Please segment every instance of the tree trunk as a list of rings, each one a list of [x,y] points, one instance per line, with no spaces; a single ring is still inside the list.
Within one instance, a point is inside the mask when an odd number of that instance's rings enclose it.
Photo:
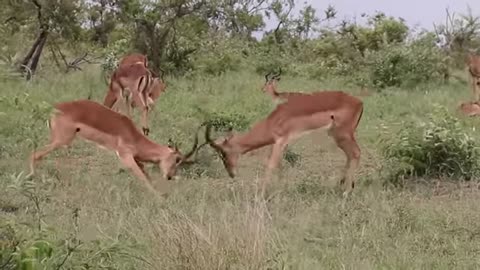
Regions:
[[[48,33],[46,30],[42,30],[38,37],[35,41],[31,48],[21,63],[21,65],[19,68],[21,72],[23,72],[27,71],[26,80],[30,80],[34,73],[38,64],[39,59],[47,39]]]
[[[47,40],[47,35],[46,33],[43,39],[42,39],[40,43],[37,47],[37,49],[32,57],[32,60],[30,68],[31,72],[31,76],[33,76],[35,72],[44,47]],[[27,78],[28,81],[31,78]]]
[[[21,63],[21,64],[20,68],[23,72],[24,66],[27,66],[31,59],[37,47],[40,43],[44,37],[43,36],[45,35],[44,31],[42,31],[35,41],[31,48],[27,54],[24,58]]]
[[[44,30],[42,30],[38,37],[35,41],[32,47],[24,58],[19,69],[22,73],[27,72],[26,76],[26,80],[30,80],[35,72],[42,52],[48,36],[48,31]]]

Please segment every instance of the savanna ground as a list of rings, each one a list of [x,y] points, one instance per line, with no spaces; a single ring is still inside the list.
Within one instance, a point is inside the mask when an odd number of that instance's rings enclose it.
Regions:
[[[457,104],[472,97],[464,73],[459,73],[466,81],[453,80],[447,84],[423,85],[413,89],[389,89],[363,98],[365,110],[356,134],[362,151],[361,163],[357,173],[358,183],[351,197],[345,201],[336,188],[345,159],[343,154],[325,134],[311,134],[288,146],[296,158],[295,162],[282,161],[282,172],[274,178],[268,192],[274,195],[267,201],[256,196],[256,182],[262,177],[267,150],[263,150],[241,157],[238,177],[232,180],[228,177],[219,159],[210,148],[204,147],[199,154],[199,163],[178,172],[181,178],[168,183],[170,192],[167,198],[155,198],[128,172],[122,171],[115,155],[78,140],[68,150],[62,149],[48,156],[39,164],[36,175],[31,182],[24,179],[27,169],[27,159],[35,145],[42,146],[48,142],[47,121],[50,105],[57,102],[85,98],[90,94],[93,100],[101,101],[107,89],[96,68],[83,72],[39,78],[31,82],[3,81],[0,105],[0,217],[3,226],[9,224],[27,241],[33,241],[30,236],[58,243],[56,263],[70,269],[476,269],[480,267],[478,238],[480,219],[479,192],[473,183],[444,181],[437,185],[432,180],[396,188],[384,185],[386,163],[380,152],[385,137],[402,129],[404,120],[423,121],[439,105],[465,125],[464,130],[479,138],[473,131],[480,126],[478,119],[466,119],[455,112]],[[158,143],[167,143],[168,137],[178,141],[185,152],[190,146],[195,131],[205,116],[201,112],[241,115],[250,125],[266,116],[274,107],[269,97],[260,91],[264,77],[246,73],[230,73],[216,77],[189,79],[167,78],[168,90],[159,100],[151,116],[151,138]],[[359,89],[334,80],[317,81],[285,75],[279,85],[280,91],[310,91],[324,89],[339,89],[358,95]],[[164,181],[156,168],[148,167],[157,188]]]

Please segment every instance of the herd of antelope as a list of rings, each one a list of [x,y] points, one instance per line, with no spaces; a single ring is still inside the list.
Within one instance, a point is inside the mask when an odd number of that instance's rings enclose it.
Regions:
[[[319,91],[310,93],[288,92],[278,93],[277,86],[281,71],[275,74],[270,73],[265,76],[265,83],[262,90],[271,97],[277,105],[273,111],[263,119],[254,124],[250,130],[244,133],[231,133],[223,138],[211,139],[211,125],[207,122],[200,124],[194,136],[192,149],[186,154],[182,154],[176,146],[158,144],[149,139],[148,113],[155,101],[166,89],[163,73],[159,76],[149,69],[147,57],[140,54],[130,54],[123,58],[111,76],[109,86],[103,104],[88,100],[79,100],[59,103],[54,106],[55,110],[49,122],[50,132],[50,143],[43,149],[33,153],[30,160],[30,177],[34,174],[35,162],[54,150],[69,145],[77,135],[86,140],[94,143],[101,148],[115,151],[122,164],[131,170],[135,176],[143,181],[150,190],[155,191],[144,168],[143,162],[155,163],[160,167],[164,178],[170,180],[174,177],[179,166],[196,162],[191,159],[198,149],[198,131],[205,126],[205,143],[211,146],[219,155],[229,176],[235,177],[238,160],[241,155],[268,146],[273,146],[267,163],[264,181],[270,179],[273,171],[278,165],[287,145],[304,134],[319,129],[324,129],[346,156],[346,163],[340,183],[345,195],[349,194],[355,186],[354,174],[359,164],[361,152],[355,138],[355,132],[363,114],[363,101],[342,91]],[[461,105],[462,111],[466,112],[467,107],[476,106],[480,115],[480,56],[470,56],[467,64],[471,79],[475,102]],[[141,132],[131,118],[130,109],[136,107],[141,111]],[[118,102],[124,103],[126,114],[121,114],[111,108]]]

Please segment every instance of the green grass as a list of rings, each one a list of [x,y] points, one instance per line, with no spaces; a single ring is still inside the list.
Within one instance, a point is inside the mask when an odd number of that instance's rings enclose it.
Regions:
[[[442,104],[454,115],[457,104],[470,98],[469,88],[464,82],[453,82],[448,85],[429,85],[411,89],[391,89],[364,98],[365,111],[357,133],[362,152],[361,164],[357,174],[358,184],[350,198],[345,201],[335,188],[345,161],[344,155],[327,136],[315,134],[300,139],[288,148],[302,157],[297,166],[287,166],[283,160],[281,177],[276,177],[269,191],[274,197],[267,202],[256,197],[256,183],[263,174],[263,164],[268,154],[266,150],[241,158],[238,177],[230,180],[213,151],[207,148],[202,149],[199,164],[179,172],[181,179],[169,182],[170,194],[166,199],[155,198],[128,172],[121,172],[116,155],[77,140],[71,148],[57,151],[39,163],[34,182],[34,196],[41,198],[42,226],[55,232],[48,237],[58,242],[74,231],[84,244],[68,258],[69,269],[102,269],[107,266],[111,269],[476,269],[480,267],[479,252],[480,197],[475,187],[462,184],[443,184],[435,187],[418,185],[400,190],[385,188],[379,171],[383,164],[379,151],[380,136],[385,129],[400,129],[402,119],[424,119],[436,104]],[[13,224],[17,235],[31,235],[37,220],[33,200],[12,188],[20,172],[27,172],[27,159],[34,145],[44,145],[48,138],[47,121],[50,103],[85,98],[92,92],[94,101],[102,101],[106,88],[95,69],[63,76],[44,78],[30,83],[10,81],[3,81],[0,106],[0,209],[18,208],[12,212],[0,210],[0,222]],[[167,78],[167,93],[160,98],[150,118],[152,139],[165,144],[169,138],[182,143],[180,148],[187,149],[196,128],[204,116],[198,111],[241,114],[252,123],[265,117],[274,107],[268,96],[260,92],[264,77],[243,73],[236,73],[214,78],[203,78],[192,80]],[[340,89],[356,94],[358,90],[339,81],[316,81],[283,76],[279,90],[306,91],[325,89]],[[148,167],[156,185],[163,181],[157,169]],[[466,121],[472,129],[480,127],[478,120],[459,117],[459,121]],[[71,217],[73,209],[79,209],[78,225],[73,225]]]

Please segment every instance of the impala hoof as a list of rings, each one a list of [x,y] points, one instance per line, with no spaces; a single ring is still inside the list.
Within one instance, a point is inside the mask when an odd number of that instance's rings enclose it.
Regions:
[[[145,136],[149,136],[148,135],[150,131],[149,128],[142,128],[143,132]]]

